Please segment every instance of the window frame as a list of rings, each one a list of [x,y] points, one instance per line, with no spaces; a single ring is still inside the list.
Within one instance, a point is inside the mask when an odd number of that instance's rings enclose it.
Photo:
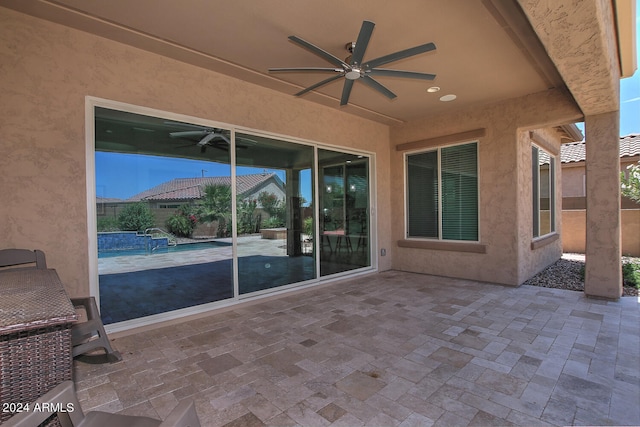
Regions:
[[[531,143],[531,152],[532,206],[532,240],[539,240],[557,233],[556,228],[556,215],[557,211],[556,194],[557,187],[556,180],[557,156],[537,144]],[[549,231],[545,233],[541,233],[541,200],[542,202],[541,192],[542,184],[540,170],[540,152],[545,153],[549,158],[549,168],[547,188],[549,189]]]
[[[375,255],[378,250],[378,222],[375,213],[378,209],[376,161],[377,152],[350,147],[336,146],[321,142],[220,122],[214,122],[208,119],[90,96],[85,96],[85,162],[87,173],[86,177],[88,250],[89,256],[89,293],[100,303],[97,232],[97,220],[96,153],[95,123],[96,108],[102,108],[210,127],[221,127],[232,132],[231,140],[235,141],[234,133],[240,132],[249,136],[254,135],[305,146],[311,147],[313,151],[313,183],[311,187],[312,197],[318,197],[318,150],[326,150],[363,159],[368,164],[367,181],[367,212],[368,246],[363,250],[368,251],[368,265],[325,275],[320,275],[320,254],[316,259],[316,277],[311,280],[284,285],[264,295],[290,291],[296,288],[320,285],[340,278],[378,270],[379,260]],[[241,301],[264,297],[260,292],[241,295],[234,287],[234,297],[211,303],[110,324],[106,326],[107,332],[123,331],[135,327],[152,325],[165,320],[169,320],[233,305]],[[235,179],[237,162],[233,159],[231,173],[231,182],[232,192],[236,191]],[[321,254],[320,239],[313,239],[314,251]],[[237,265],[237,243],[233,243],[233,263]],[[319,236],[319,223],[314,220],[314,236]],[[233,217],[237,219],[236,204],[232,202]],[[313,215],[318,217],[317,203]],[[234,282],[238,279],[237,271],[234,271]],[[235,150],[231,149],[231,157],[235,157]],[[235,229],[233,240],[237,241]],[[234,229],[237,221],[233,220]]]
[[[470,141],[459,142],[412,151],[404,153],[404,202],[405,216],[404,239],[417,241],[432,242],[474,244],[480,243],[481,232],[480,227],[481,220],[480,189],[480,140],[468,140]],[[443,237],[443,204],[442,177],[443,173],[442,168],[442,151],[448,148],[464,146],[475,144],[476,188],[476,223],[477,235],[475,240],[448,239]],[[436,152],[437,174],[437,236],[435,237],[410,235],[410,210],[409,206],[410,200],[409,189],[409,159],[412,156]]]

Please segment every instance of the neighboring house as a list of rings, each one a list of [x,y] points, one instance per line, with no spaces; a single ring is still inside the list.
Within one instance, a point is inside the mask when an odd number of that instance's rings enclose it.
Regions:
[[[96,196],[96,213],[99,217],[101,216],[106,217],[111,216],[115,217],[120,210],[122,205],[125,203],[124,200],[117,198],[108,198]]]
[[[97,204],[97,212],[99,217],[116,217],[123,208],[128,204],[142,201],[147,202],[154,215],[158,227],[165,228],[165,222],[183,204],[195,204],[204,197],[206,185],[218,185],[231,186],[231,177],[195,177],[193,178],[176,178],[139,193],[125,200],[115,199],[96,198]],[[264,192],[274,194],[278,200],[285,200],[286,194],[284,184],[276,173],[262,173],[261,174],[241,175],[236,176],[236,189],[239,200],[257,200],[260,193]],[[194,235],[212,235],[212,232],[203,225],[199,225]],[[257,207],[261,208],[259,202]]]
[[[562,173],[562,218],[563,228],[562,232],[563,250],[569,252],[584,253],[586,247],[585,234],[587,201],[586,194],[587,183],[586,162],[586,141],[580,141],[562,145],[561,151]],[[640,256],[640,205],[632,200],[622,196],[620,205],[622,244],[622,255]],[[620,138],[619,150],[620,158],[620,172],[626,172],[628,165],[637,165],[640,160],[640,135],[628,135]]]
[[[128,2],[0,0],[0,94],[2,235],[6,246],[43,249],[49,265],[55,267],[71,295],[99,295],[97,246],[95,232],[95,150],[175,156],[176,136],[197,134],[199,139],[180,151],[181,156],[239,167],[285,169],[288,205],[296,206],[295,182],[310,182],[317,219],[330,188],[323,183],[343,181],[342,210],[347,221],[356,208],[365,230],[362,262],[346,272],[327,251],[317,250],[299,270],[304,277],[288,287],[325,283],[349,276],[398,270],[517,286],[562,257],[561,189],[559,160],[563,126],[583,121],[590,151],[586,192],[588,208],[585,294],[613,300],[622,296],[618,202],[619,80],[635,72],[634,0],[590,0],[518,1],[322,2],[167,2],[151,11]],[[376,17],[376,28],[364,60],[376,58],[384,68],[388,53],[433,41],[438,49],[387,67],[437,75],[433,82],[378,76],[389,92],[370,89],[366,67],[335,73],[335,63],[320,76],[309,73],[268,73],[271,66],[327,67],[327,59],[294,44],[288,35],[301,36],[344,59],[349,53],[342,48],[357,38],[361,22]],[[262,276],[272,264],[264,262],[256,273],[236,274],[230,282]],[[115,113],[114,121],[97,123],[97,112]],[[226,305],[241,301],[237,285]],[[294,96],[328,76],[327,84]],[[349,182],[349,176],[365,177],[366,188],[358,188],[360,180]],[[245,134],[253,141],[228,149]],[[293,215],[291,222],[299,232],[302,215]],[[353,83],[348,105],[339,105]]]
[[[146,201],[150,202],[152,208],[166,209],[176,208],[185,203],[190,203],[202,199],[205,193],[205,186],[218,185],[231,186],[231,177],[203,177],[201,178],[176,178],[158,185],[135,195],[125,201],[129,202]],[[245,200],[258,199],[259,194],[263,192],[274,194],[279,200],[283,200],[286,195],[283,181],[274,173],[264,173],[262,174],[240,175],[236,176],[236,190],[239,199]]]

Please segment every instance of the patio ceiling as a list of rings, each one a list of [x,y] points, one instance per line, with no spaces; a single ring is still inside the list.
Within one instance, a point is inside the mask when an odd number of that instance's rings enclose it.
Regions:
[[[388,64],[382,67],[437,74],[434,81],[378,77],[379,81],[398,95],[392,100],[356,81],[348,106],[340,107],[339,102],[343,84],[341,79],[303,96],[300,102],[315,102],[387,124],[395,124],[468,106],[480,105],[555,88],[563,88],[563,82],[515,0],[461,0],[437,1],[411,0],[396,2],[373,0],[362,2],[325,1],[311,2],[237,0],[233,2],[189,0],[160,2],[153,0],[87,2],[83,0],[1,0],[0,4],[45,19],[66,25],[293,95],[300,90],[326,78],[326,74],[304,73],[287,73],[269,74],[268,69],[274,67],[331,67],[328,62],[288,40],[288,36],[295,35],[324,49],[339,58],[347,57],[346,43],[355,41],[363,21],[370,20],[376,23],[364,60],[370,59],[429,42],[434,42],[438,50]],[[439,97],[450,94],[457,95],[453,102],[441,102]],[[430,86],[440,87],[439,93],[426,92]]]

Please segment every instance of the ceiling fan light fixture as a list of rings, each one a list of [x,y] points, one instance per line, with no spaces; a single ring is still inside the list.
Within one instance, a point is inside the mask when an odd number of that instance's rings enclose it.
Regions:
[[[356,80],[360,78],[361,76],[361,70],[357,68],[354,68],[346,72],[345,77],[349,80]]]

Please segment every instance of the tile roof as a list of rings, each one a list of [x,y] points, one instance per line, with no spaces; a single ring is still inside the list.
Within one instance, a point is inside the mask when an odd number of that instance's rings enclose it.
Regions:
[[[99,203],[118,203],[123,201],[122,199],[118,198],[108,198],[104,197],[96,196],[96,202]]]
[[[152,188],[137,194],[126,200],[128,201],[155,200],[193,200],[202,198],[204,194],[204,187],[208,185],[231,185],[231,176],[225,176],[222,177],[182,178],[176,178],[158,185]],[[270,179],[274,178],[282,185],[281,179],[274,173],[267,174],[239,175],[236,178],[237,188],[237,192],[241,195],[254,189]]]
[[[586,157],[585,141],[563,144],[561,145],[561,163],[568,163],[585,161]],[[620,157],[631,157],[640,155],[640,135],[631,134],[620,138]]]

